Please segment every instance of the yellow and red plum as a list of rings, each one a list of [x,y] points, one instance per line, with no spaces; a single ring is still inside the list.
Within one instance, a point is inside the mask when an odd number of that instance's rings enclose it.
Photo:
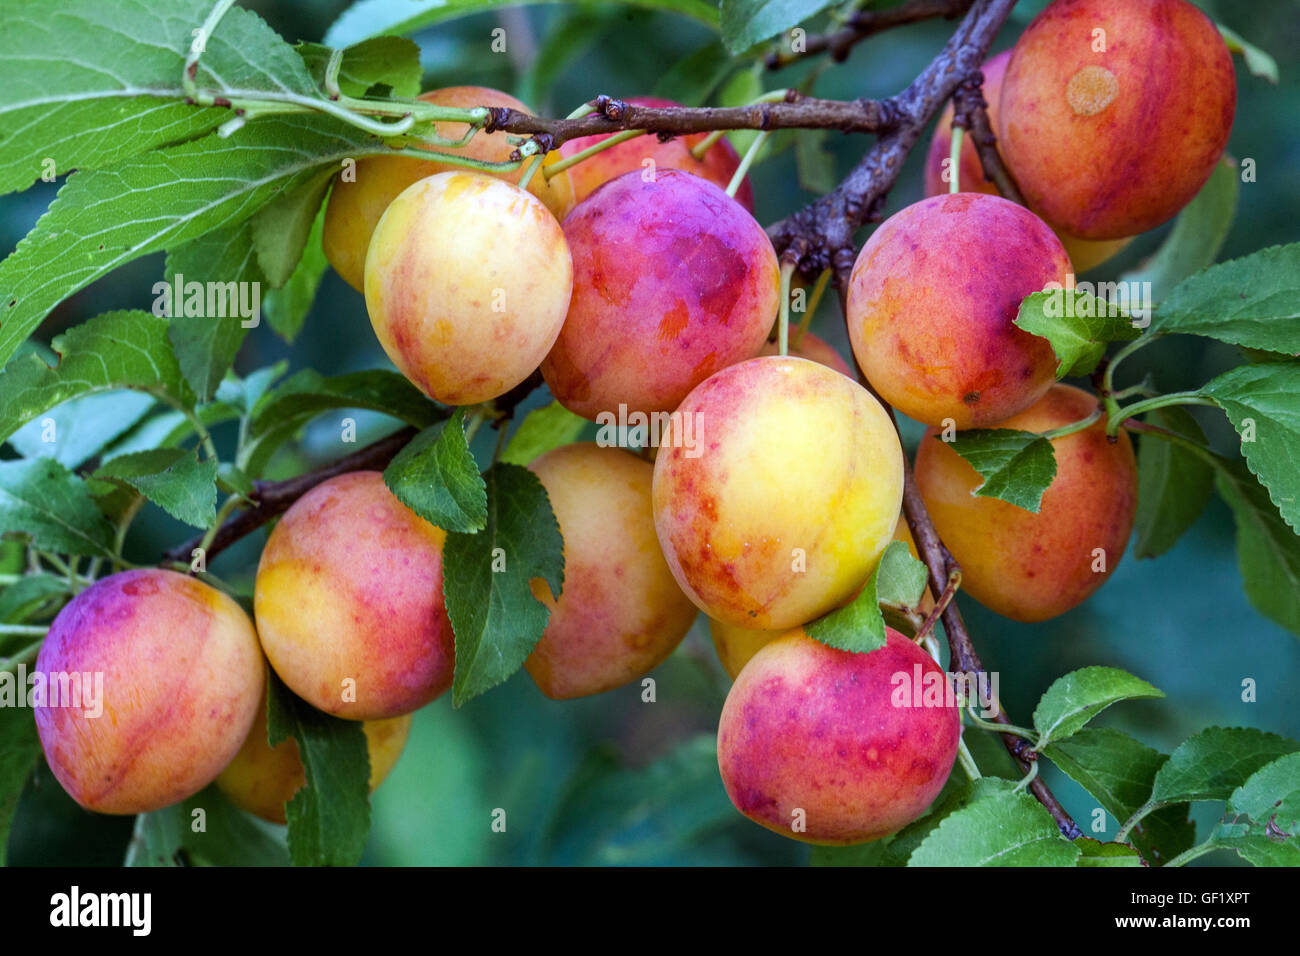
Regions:
[[[949,193],[950,184],[943,181],[944,162],[950,158],[954,107],[950,102],[936,125],[925,160],[924,173],[925,195],[929,197]],[[1056,233],[1066,250],[1076,274],[1082,274],[1108,260],[1132,242],[1132,237],[1103,240],[1087,240],[1072,236],[1057,229]],[[968,134],[964,139],[959,159],[958,182],[961,191],[1000,195],[998,188],[986,178],[974,143]],[[984,78],[982,86],[990,126],[996,131],[1001,84],[1012,52],[1008,49],[991,58],[980,67]]]
[[[679,170],[665,169],[650,182],[631,172],[604,185],[574,209],[563,223],[574,263],[573,294],[568,316],[554,348],[541,366],[544,377],[555,397],[570,410],[593,421],[603,412],[618,414],[620,404],[643,414],[673,411],[691,389],[715,371],[757,355],[777,314],[779,268],[772,244],[754,218],[713,183]]]
[[[290,689],[318,709],[347,719],[372,720],[408,714],[436,698],[451,685],[454,667],[454,639],[442,592],[442,550],[446,533],[408,510],[387,488],[379,471],[358,471],[323,482],[294,503],[274,528],[262,553],[255,582],[255,612],[260,640],[273,669]]]
[[[109,815],[150,812],[180,802],[210,784],[239,749],[264,700],[265,666],[251,620],[233,599],[209,585],[173,571],[140,568],[105,577],[76,595],[55,618],[34,665],[60,699],[33,700],[38,734],[50,769],[68,794],[84,808]],[[83,691],[81,701],[68,701],[63,694],[75,674]]]
[[[342,173],[335,178],[323,225],[322,245],[327,259],[342,278],[359,291],[364,292],[364,265],[372,234],[386,208],[404,189],[421,179],[437,173],[464,170],[462,166],[405,156],[380,155],[361,157],[346,179]],[[505,107],[528,113],[526,105],[503,92],[478,86],[457,86],[426,92],[418,98],[434,105],[458,108]],[[561,172],[548,178],[539,170],[531,179],[527,189],[541,200],[557,219],[562,219],[573,206],[574,196],[568,173]],[[457,153],[465,158],[490,162],[508,162],[514,148],[506,132],[487,133],[480,129]],[[466,124],[448,121],[434,124],[436,134],[459,142],[469,130]],[[528,166],[527,162],[512,172],[485,173],[516,184]],[[543,162],[545,168],[562,159],[559,151],[552,151]]]
[[[688,448],[670,426],[655,463],[653,497],[656,529],[668,564],[685,593],[710,617],[732,625],[759,630],[789,629],[820,616],[852,597],[874,570],[895,529],[900,510],[903,482],[903,456],[892,421],[874,397],[857,383],[825,366],[797,357],[759,357],[734,365],[710,377],[685,397],[675,417],[693,423],[697,440]]]
[[[972,495],[982,481],[974,469],[930,429],[922,439],[916,456],[916,481],[939,534],[963,569],[962,590],[995,612],[1019,621],[1036,622],[1059,615],[1083,602],[1106,581],[1122,557],[1135,519],[1137,500],[1137,469],[1131,442],[1122,430],[1113,444],[1105,434],[1103,420],[1083,430],[1051,441],[1058,469],[1037,514],[997,499]],[[1082,420],[1097,408],[1097,397],[1071,386],[1055,385],[1035,406],[997,426],[1035,432],[1047,431]]]
[[[867,653],[852,653],[828,647],[808,637],[800,627],[761,648],[739,674],[726,699],[720,720],[717,747],[720,772],[727,794],[740,812],[761,826],[785,836],[813,844],[848,845],[871,841],[895,832],[919,817],[939,793],[951,772],[960,739],[960,714],[947,692],[946,676],[928,655],[900,633],[887,627],[885,646]],[[929,696],[912,688],[919,677]]]
[[[568,169],[575,199],[580,202],[603,184],[625,173],[634,171],[645,176],[657,175],[660,169],[678,169],[706,179],[724,189],[728,186],[740,164],[740,156],[725,136],[712,145],[699,160],[693,155],[692,149],[707,137],[708,133],[696,133],[661,141],[654,133],[636,137],[604,150]],[[568,141],[558,151],[567,159],[613,134],[601,134]],[[652,97],[631,97],[624,100],[628,104],[652,108],[669,108],[682,106],[674,101]],[[747,176],[737,190],[736,199],[748,211],[753,212],[753,194],[751,184]]]
[[[1184,207],[1207,181],[1227,145],[1235,111],[1236,89],[1232,58],[1214,22],[1187,0],[1055,0],[1030,23],[1014,46],[1000,92],[997,131],[1001,152],[1030,206],[1054,226],[1083,239],[1103,240],[1135,235],[1162,224]]]
[[[680,644],[698,611],[680,590],[659,549],[651,506],[652,464],[625,450],[579,442],[557,448],[535,459],[529,466],[546,488],[564,540],[564,586],[557,602],[542,579],[532,581],[533,592],[551,611],[545,632],[524,665],[541,691],[555,700],[601,693],[639,678],[663,661]]]
[[[364,295],[373,328],[385,352],[403,374],[436,401],[454,405],[478,404],[502,395],[533,373],[556,341],[569,306],[573,273],[569,249],[559,224],[537,198],[511,184],[475,173],[451,172],[422,179],[402,192],[388,207],[375,230],[367,258]]]
[[[216,783],[226,797],[238,807],[269,822],[282,824],[286,822],[285,805],[306,782],[305,775],[296,740],[290,736],[272,748],[268,741],[265,707],[259,707],[257,719],[236,756],[217,778]],[[385,720],[367,721],[362,725],[367,741],[370,769],[369,788],[372,792],[382,783],[401,755],[409,733],[412,717],[406,715]]]
[[[876,391],[898,410],[924,424],[942,427],[950,418],[958,430],[991,425],[1031,406],[1055,381],[1056,359],[1048,341],[1013,325],[1023,298],[1053,282],[1064,284],[1072,269],[1068,255],[1049,227],[1026,209],[999,197],[973,192],[932,197],[905,208],[878,227],[861,250],[850,277],[847,306],[850,339],[857,362]]]
[[[760,649],[788,632],[781,630],[761,630],[745,628],[710,618],[709,625],[711,639],[720,662],[727,673],[734,681],[744,667]]]

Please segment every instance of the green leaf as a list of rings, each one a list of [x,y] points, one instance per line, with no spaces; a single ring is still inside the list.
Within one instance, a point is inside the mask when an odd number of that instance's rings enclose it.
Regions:
[[[954,813],[982,800],[992,799],[1011,794],[1015,785],[1012,781],[986,776],[974,780],[955,782],[956,777],[950,779],[940,796],[921,818],[906,826],[889,840],[879,863],[874,865],[901,867],[907,866],[912,854],[943,821]]]
[[[229,110],[199,108],[149,95],[149,91],[175,86],[179,91],[185,56],[193,40],[191,30],[205,18],[212,0],[175,0],[169,3],[166,17],[145,3],[117,3],[110,6],[96,0],[64,0],[55,6],[39,0],[7,0],[0,37],[0,139],[0,194],[24,189],[47,173],[46,159],[53,160],[57,176],[72,169],[111,165],[139,153],[205,133],[229,117]],[[226,52],[216,47],[211,53],[220,60]]]
[[[1022,302],[1015,323],[1019,328],[1048,340],[1058,360],[1057,378],[1089,375],[1096,369],[1110,342],[1135,340],[1141,333],[1129,315],[1121,308],[1093,295],[1073,289],[1031,293]]]
[[[1032,797],[1024,793],[1008,793],[980,800],[947,816],[922,842],[909,858],[908,866],[1074,866],[1080,854],[1079,848],[1064,838],[1047,810]]]
[[[626,12],[616,6],[603,7],[577,6],[550,22],[529,67],[520,81],[516,96],[526,104],[541,104],[549,94],[557,78],[569,70],[572,64],[596,44],[605,33],[625,22]]]
[[[18,357],[0,372],[0,439],[7,438],[20,426],[68,400],[94,392],[120,388],[161,389],[181,401],[191,399],[182,382],[181,373],[167,337],[168,321],[141,311],[120,311],[100,315],[68,331],[52,343],[60,359],[53,368],[34,353]]]
[[[747,69],[743,69],[734,73],[723,86],[718,95],[719,103],[724,106],[739,106],[751,103],[763,94],[763,67],[759,64],[754,64]],[[735,149],[743,156],[759,134],[757,130],[734,130],[727,133],[727,137]],[[770,145],[761,150],[755,162],[770,149]]]
[[[1147,801],[1157,772],[1168,758],[1127,735],[1111,729],[1085,728],[1069,738],[1049,744],[1043,752],[1059,769],[1090,793],[1119,825],[1127,821]],[[1149,862],[1163,864],[1193,845],[1196,827],[1189,820],[1187,803],[1165,807],[1149,815],[1130,833],[1130,840]]]
[[[369,780],[370,773],[368,749],[361,722],[344,720],[323,713],[295,696],[272,674],[268,691],[268,742],[273,748],[291,736],[297,743],[307,782],[286,805],[289,852],[294,865],[335,866],[355,865],[363,854],[370,829]]]
[[[829,132],[825,130],[803,131],[795,141],[795,155],[797,176],[800,187],[819,196],[831,192],[839,182],[834,155],[828,149]]]
[[[87,170],[71,176],[45,214],[0,267],[0,363],[4,363],[58,302],[126,263],[151,252],[176,248],[211,232],[232,229],[277,196],[313,179],[325,167],[337,168],[339,161],[384,149],[380,141],[334,119],[311,113],[258,118],[225,139],[214,135],[131,158],[109,170]]]
[[[161,448],[116,457],[98,469],[92,477],[133,488],[178,520],[195,527],[206,529],[215,522],[217,461],[199,460],[194,452],[181,449]]]
[[[1243,56],[1245,64],[1251,74],[1265,79],[1274,85],[1279,84],[1280,78],[1277,63],[1269,54],[1245,40],[1236,32],[1221,24],[1216,24],[1230,51]]]
[[[155,399],[149,395],[128,390],[113,390],[83,395],[58,405],[16,430],[9,438],[10,445],[23,457],[52,457],[68,468],[76,468],[98,454],[108,445],[140,421],[155,405]],[[0,374],[0,385],[4,384],[5,378]]]
[[[518,429],[510,439],[500,458],[503,462],[526,466],[543,453],[575,441],[587,423],[584,419],[566,409],[555,400],[549,404],[532,411],[524,418]]]
[[[1182,282],[1160,303],[1151,326],[1151,332],[1197,334],[1246,347],[1295,355],[1300,354],[1300,277],[1300,242],[1287,245],[1270,247],[1248,256],[1212,266]]]
[[[1296,400],[1300,392],[1300,361],[1239,366],[1219,376],[1204,387],[1201,391],[1220,405],[1242,438],[1241,448],[1250,469],[1266,488],[1285,521],[1294,529],[1300,529],[1300,405]]]
[[[126,853],[125,866],[152,867],[187,865],[234,866],[287,866],[291,863],[282,831],[239,810],[213,785],[177,805],[137,816],[135,829]]]
[[[339,91],[344,95],[359,98],[364,96],[372,87],[385,86],[397,97],[414,98],[421,92],[422,71],[419,46],[408,38],[381,35],[344,49],[337,77]],[[296,47],[318,87],[324,92],[324,82],[327,66],[333,52],[330,47],[301,41]]]
[[[325,33],[324,43],[334,46],[351,44],[372,36],[409,34],[428,26],[465,16],[499,9],[503,7],[564,2],[562,0],[480,0],[359,0],[344,11]],[[718,18],[716,6],[706,0],[627,0],[630,6],[679,14],[696,20],[710,27],[716,26]]]
[[[322,204],[313,222],[299,262],[286,283],[279,288],[268,289],[263,298],[262,311],[272,329],[286,342],[291,344],[300,332],[306,316],[315,298],[319,284],[328,266],[322,245],[325,205]]]
[[[1033,433],[1014,429],[994,428],[959,432],[949,446],[969,463],[984,480],[971,494],[978,496],[996,498],[1038,514],[1042,497],[1056,476],[1055,456],[1049,440]],[[943,440],[938,434],[933,440]]]
[[[325,169],[314,179],[279,197],[260,209],[250,220],[252,243],[256,251],[258,262],[272,288],[282,287],[292,276],[302,257],[315,221],[322,210],[324,198],[334,174],[334,169]]]
[[[68,583],[65,577],[46,573],[28,573],[0,592],[0,623],[21,623],[27,620],[53,597],[62,597],[68,593]]]
[[[1074,842],[1081,852],[1076,864],[1081,867],[1139,867],[1143,865],[1141,856],[1137,849],[1127,844],[1115,843],[1104,843],[1088,837],[1079,837]]]
[[[447,421],[429,427],[414,438],[393,460],[384,473],[384,481],[399,500],[418,515],[437,527],[450,532],[476,532],[484,528],[487,520],[487,504],[485,484],[467,444],[464,427],[464,409],[458,408]]]
[[[1134,551],[1138,558],[1156,557],[1168,551],[1199,517],[1214,490],[1214,469],[1200,456],[1177,443],[1155,435],[1140,434],[1138,460],[1139,482],[1138,504],[1134,530]],[[1176,405],[1152,410],[1144,419],[1145,423],[1171,430],[1203,446],[1207,439],[1195,418],[1184,408]]]
[[[1211,727],[1183,742],[1157,773],[1147,807],[1155,807],[1177,802],[1225,800],[1255,772],[1277,758],[1300,750],[1300,743],[1253,728],[1223,728]]]
[[[456,661],[452,700],[457,707],[507,679],[519,669],[544,631],[550,612],[532,593],[530,582],[540,577],[557,599],[563,583],[563,542],[544,487],[533,473],[518,465],[497,463],[486,473],[487,517],[485,529],[475,534],[449,533],[444,547],[444,596],[455,635]]]
[[[46,458],[0,462],[0,535],[30,536],[33,546],[42,550],[72,555],[111,556],[115,531],[96,507],[84,482],[57,462]]]
[[[721,0],[719,7],[719,19],[722,38],[728,50],[734,54],[742,53],[757,44],[810,18],[833,4],[833,0]]]
[[[1300,636],[1300,537],[1288,526],[1271,500],[1268,493],[1240,462],[1216,458],[1217,471],[1216,484],[1220,495],[1233,511],[1236,524],[1236,545],[1238,565],[1246,595],[1259,612]]]
[[[1120,700],[1164,697],[1163,693],[1147,682],[1116,668],[1093,666],[1071,672],[1056,680],[1042,696],[1033,716],[1034,725],[1040,736],[1037,749],[1041,749],[1049,743],[1072,736],[1100,712]]]
[[[169,338],[186,381],[202,401],[211,400],[230,367],[249,329],[259,322],[260,289],[265,279],[256,257],[250,223],[244,222],[232,227],[213,231],[168,253],[164,283],[154,287],[155,313],[170,317]]]
[[[1225,157],[1215,168],[1206,184],[1176,218],[1172,229],[1154,254],[1135,269],[1121,276],[1120,283],[1133,288],[1132,283],[1150,283],[1152,302],[1163,303],[1170,291],[1186,278],[1213,264],[1226,238],[1236,214],[1239,184],[1239,171],[1234,162]]]
[[[1242,857],[1256,866],[1300,866],[1300,753],[1292,753],[1267,764],[1254,773],[1229,797],[1224,817],[1212,833],[1210,841],[1217,846],[1233,849]]]
[[[883,553],[876,574],[876,589],[878,602],[898,606],[914,608],[918,607],[928,585],[928,570],[923,563],[912,556],[906,544],[898,541],[891,541]]]
[[[41,748],[32,711],[29,707],[0,707],[0,866],[5,864],[9,833],[19,798],[41,754]],[[21,688],[20,692],[25,693],[27,688]]]
[[[830,647],[856,653],[868,653],[886,645],[886,626],[880,607],[880,588],[883,580],[895,598],[908,591],[913,577],[913,571],[902,559],[912,560],[906,544],[899,541],[890,541],[882,555],[880,563],[853,601],[805,625],[804,629],[807,635]]]
[[[738,66],[737,60],[732,59],[719,40],[711,40],[674,64],[660,76],[654,89],[654,95],[680,103],[685,106],[696,107],[702,105]]]

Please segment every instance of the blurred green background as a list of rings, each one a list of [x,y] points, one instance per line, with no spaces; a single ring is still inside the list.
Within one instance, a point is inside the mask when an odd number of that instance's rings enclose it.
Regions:
[[[720,786],[709,740],[728,684],[700,621],[677,652],[653,674],[656,700],[647,704],[638,685],[563,704],[544,699],[524,673],[456,711],[446,696],[418,713],[404,757],[374,800],[372,837],[364,862],[377,865],[586,863],[785,864],[805,862],[808,848],[763,831],[733,812]],[[964,597],[960,601],[986,666],[1000,672],[1002,698],[1014,721],[1026,723],[1042,690],[1066,671],[1095,663],[1125,668],[1162,688],[1167,699],[1121,704],[1099,720],[1167,752],[1190,734],[1210,725],[1251,725],[1300,739],[1300,712],[1293,699],[1300,674],[1300,642],[1256,613],[1241,594],[1230,513],[1217,499],[1176,550],[1157,561],[1124,560],[1108,584],[1086,605],[1054,621],[1028,627],[998,618]],[[654,92],[673,64],[710,41],[712,34],[694,22],[625,8],[543,6],[464,18],[418,34],[429,87],[475,83],[512,91],[540,113],[561,115],[598,93],[633,95]],[[1277,58],[1283,81],[1276,87],[1246,73],[1238,58],[1238,112],[1229,151],[1256,160],[1258,181],[1242,184],[1238,216],[1220,258],[1230,258],[1298,238],[1300,153],[1300,9],[1293,0],[1205,1],[1204,10]],[[241,374],[286,358],[292,371],[310,367],[329,374],[389,365],[369,327],[362,298],[330,271],[298,341],[289,348],[264,325],[249,336],[236,365]],[[74,806],[43,767],[22,797],[10,844],[13,864],[117,864],[130,835],[131,821],[93,816]],[[859,46],[847,62],[820,75],[815,92],[833,98],[888,96],[904,87],[942,46],[952,26],[939,21],[893,31]],[[60,305],[39,332],[42,340],[109,308],[148,308],[164,263],[155,255],[113,274]],[[1182,337],[1139,353],[1122,377],[1135,381],[1149,370],[1163,391],[1194,387],[1240,360],[1232,347]],[[798,185],[793,150],[777,148],[753,173],[758,220],[769,224],[814,198]],[[245,1],[288,39],[320,40],[345,2]],[[343,454],[337,417],[325,416],[274,467],[286,475]],[[53,198],[54,185],[0,199],[0,245],[7,254]],[[190,531],[148,508],[129,539],[128,555],[147,562]],[[257,535],[219,558],[212,570],[230,579],[250,579],[263,538]],[[1046,777],[1073,815],[1087,828],[1095,801],[1050,767]],[[921,142],[889,198],[887,213],[921,198]],[[830,135],[826,140],[842,177],[870,143],[867,137]],[[1159,243],[1168,226],[1141,238],[1099,273],[1108,278],[1146,257]],[[813,329],[850,354],[833,301],[816,318]],[[1044,0],[1022,0],[993,50],[1005,49]],[[1199,415],[1220,448],[1231,449],[1234,436],[1220,415]],[[803,66],[759,77],[768,90],[801,82],[808,71]],[[393,427],[381,417],[356,413],[361,443]],[[508,53],[490,53],[491,30],[507,27]],[[1257,683],[1255,702],[1241,701],[1246,678]],[[1203,829],[1217,807],[1204,804],[1196,810]],[[496,810],[505,810],[505,833],[491,829]],[[1231,863],[1223,853],[1204,862]]]

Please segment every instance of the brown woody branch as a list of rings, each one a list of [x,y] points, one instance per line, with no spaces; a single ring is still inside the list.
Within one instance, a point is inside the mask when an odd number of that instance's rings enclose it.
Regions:
[[[895,27],[934,18],[950,19],[965,13],[974,0],[909,0],[901,5],[887,9],[859,11],[846,20],[843,27],[833,32],[805,37],[799,50],[772,52],[764,62],[769,69],[777,70],[804,58],[826,52],[834,62],[841,62],[847,58],[853,47],[867,38]]]
[[[977,73],[960,83],[953,97],[954,109],[953,125],[964,128],[970,137],[979,157],[985,178],[996,186],[1003,197],[1018,204],[1025,205],[1023,197],[1014,179],[1001,158],[987,112],[987,103],[982,93],[983,73]]]

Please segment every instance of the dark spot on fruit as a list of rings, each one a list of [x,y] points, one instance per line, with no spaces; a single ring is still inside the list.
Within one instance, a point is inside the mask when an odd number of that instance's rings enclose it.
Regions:
[[[963,402],[968,405],[974,405],[978,403],[980,399],[980,391],[971,391],[963,396]]]

